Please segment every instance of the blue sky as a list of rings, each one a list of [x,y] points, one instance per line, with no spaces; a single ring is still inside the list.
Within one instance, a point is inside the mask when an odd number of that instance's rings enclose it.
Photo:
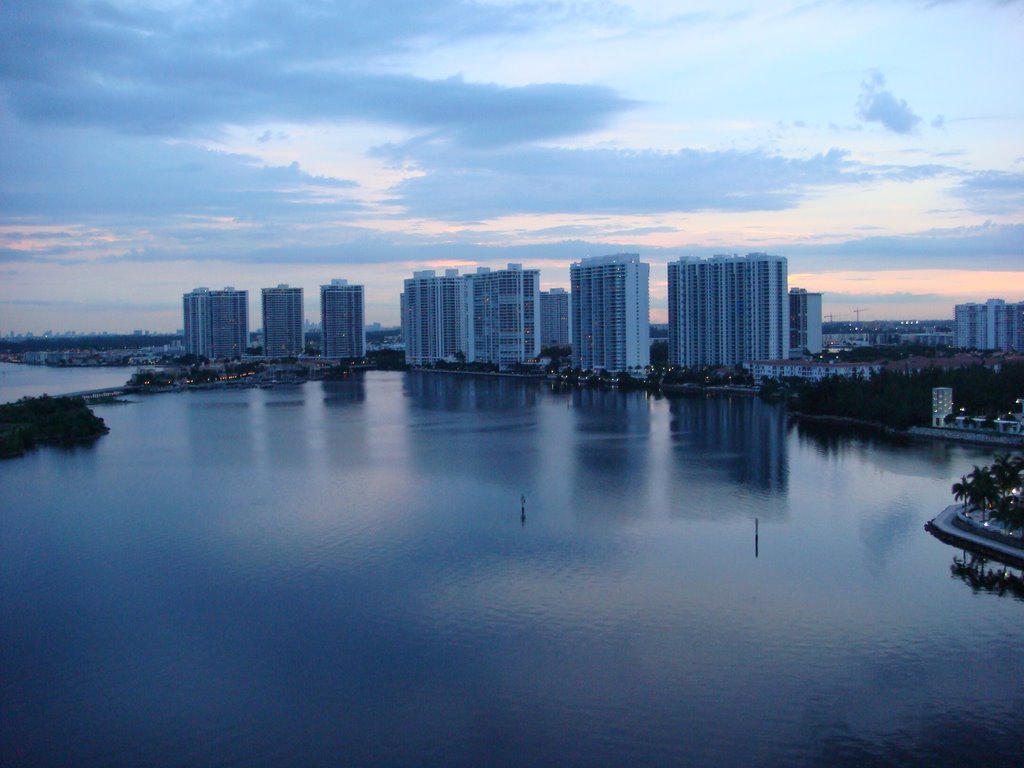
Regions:
[[[744,2],[360,2],[6,0],[0,13],[0,331],[178,329],[181,294],[197,286],[248,288],[256,327],[259,288],[284,283],[305,287],[308,318],[317,318],[317,286],[339,276],[367,286],[367,322],[397,323],[400,282],[420,268],[523,265],[541,268],[543,287],[566,287],[569,262],[590,255],[632,250],[651,263],[652,320],[665,320],[665,263],[680,256],[766,251],[788,257],[792,284],[825,292],[825,313],[862,318],[951,317],[954,302],[1024,297],[1024,3],[1011,0]]]

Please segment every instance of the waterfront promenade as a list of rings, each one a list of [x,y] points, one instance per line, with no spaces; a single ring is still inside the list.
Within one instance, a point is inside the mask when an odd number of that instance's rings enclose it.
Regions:
[[[964,505],[954,504],[947,507],[934,518],[925,525],[925,529],[943,542],[968,549],[998,560],[1014,567],[1024,568],[1024,547],[997,540],[998,534],[972,529],[972,523],[964,520],[961,514]]]

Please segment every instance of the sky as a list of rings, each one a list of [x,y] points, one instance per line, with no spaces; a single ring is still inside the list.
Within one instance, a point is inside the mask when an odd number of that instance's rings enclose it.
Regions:
[[[398,324],[401,282],[417,270],[520,264],[541,269],[542,288],[568,287],[569,263],[588,256],[634,251],[651,265],[651,320],[666,321],[667,263],[682,256],[766,252],[788,257],[790,285],[824,293],[824,312],[835,319],[950,319],[956,302],[1024,299],[1024,6],[1021,0],[722,0],[691,2],[396,0],[3,0],[0,17],[0,334],[181,329],[181,295],[197,287],[249,289],[251,328],[260,327],[259,289],[285,283],[304,288],[307,320],[318,320],[318,286],[339,277],[366,286],[366,323]]]

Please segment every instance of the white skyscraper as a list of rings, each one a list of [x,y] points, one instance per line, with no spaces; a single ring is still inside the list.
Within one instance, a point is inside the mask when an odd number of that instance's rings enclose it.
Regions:
[[[321,325],[322,331],[321,356],[329,359],[362,358],[365,354],[364,286],[360,285],[349,285],[345,279],[333,279],[330,284],[322,285],[320,291]]]
[[[193,355],[197,357],[211,357],[211,353],[209,301],[209,288],[201,287],[183,295],[184,333],[184,345],[186,354]]]
[[[302,354],[304,350],[303,311],[303,288],[291,288],[285,284],[280,284],[275,288],[263,288],[261,292],[264,336],[264,355],[268,357],[293,357]]]
[[[227,287],[222,290],[210,290],[206,288],[198,288],[183,296],[185,345],[186,353],[211,359],[240,357],[244,355],[248,346],[248,292]]]
[[[683,367],[737,365],[760,359],[785,359],[789,349],[789,318],[787,262],[785,258],[756,253],[745,256],[715,256],[709,259],[685,258],[668,264],[669,363]]]
[[[810,354],[819,354],[822,350],[822,294],[810,292],[796,287],[789,290],[789,345],[791,358],[801,358],[805,350]]]
[[[537,357],[540,352],[540,310],[539,269],[522,269],[520,264],[509,264],[506,270],[492,271],[485,267],[479,267],[476,273],[464,276],[466,317],[466,361],[493,363],[504,369]]]
[[[983,350],[1024,351],[1024,302],[1008,303],[1000,299],[989,299],[984,304],[972,303],[955,305],[955,343],[957,347]]]
[[[570,327],[570,294],[563,289],[558,288],[540,293],[541,318],[541,347],[551,346],[566,347],[571,344]]]
[[[650,351],[649,330],[649,265],[640,261],[638,254],[617,254],[584,259],[570,266],[572,343],[573,366],[584,369],[618,371],[649,366]]]
[[[432,270],[415,272],[413,278],[404,280],[404,288],[401,298],[402,332],[405,345],[405,361],[411,365],[421,365],[454,358],[459,354],[466,354],[465,288],[457,269],[449,269],[440,277]]]

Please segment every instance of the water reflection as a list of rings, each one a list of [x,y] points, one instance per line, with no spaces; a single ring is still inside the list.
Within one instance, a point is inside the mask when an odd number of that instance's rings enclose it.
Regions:
[[[788,467],[786,447],[787,426],[785,412],[780,406],[766,403],[754,398],[736,397],[694,398],[679,397],[669,399],[670,418],[669,427],[675,458],[675,478],[678,494],[685,495],[698,474],[703,478],[709,475],[718,477],[720,481],[736,483],[763,494],[785,494],[788,489]]]
[[[538,418],[537,414],[538,386],[528,383],[491,377],[465,377],[447,374],[413,373],[404,376],[402,388],[409,410],[404,416],[410,456],[418,467],[433,477],[450,479],[460,477],[483,484],[510,485],[515,491],[514,500],[523,491],[533,488],[539,448],[537,441]],[[479,413],[487,413],[489,418],[481,419]]]
[[[244,390],[226,398],[221,392],[190,392],[181,396],[189,399],[190,407],[185,410],[186,427],[189,449],[202,466],[236,466],[240,463],[254,464],[254,447],[264,442],[255,438],[262,433],[254,423],[259,417],[254,411],[251,400],[254,390]],[[211,435],[216,435],[216,439],[211,439]]]
[[[272,389],[253,392],[258,430],[270,465],[275,467],[297,469],[305,465],[310,459],[309,434],[306,424],[312,413],[307,407],[307,387],[303,385],[283,385]],[[264,408],[258,408],[260,399]]]
[[[364,374],[356,374],[342,380],[321,381],[320,387],[325,405],[332,408],[339,407],[347,407],[362,404],[366,399],[366,390]]]
[[[645,517],[651,511],[649,475],[651,470],[650,421],[650,405],[647,396],[641,392],[622,393],[604,389],[574,389],[571,394],[572,413],[574,417],[573,480],[574,510],[586,517],[606,517],[624,519]]]
[[[930,478],[943,477],[962,462],[965,454],[991,460],[992,451],[979,447],[965,446],[938,440],[916,440],[904,435],[887,433],[862,425],[798,420],[794,418],[791,423],[800,444],[812,446],[819,455],[828,458],[836,458],[854,456],[868,464],[873,464],[900,475]]]
[[[965,550],[960,556],[954,556],[950,571],[952,578],[958,579],[969,586],[975,594],[983,592],[1024,601],[1024,572],[1015,575],[1010,567]]]
[[[854,441],[825,456],[784,428],[779,410],[751,400],[667,400],[593,391],[553,394],[529,384],[388,373],[296,388],[166,395],[110,411],[112,432],[85,454],[45,450],[0,466],[0,666],[4,727],[0,729],[0,765],[245,765],[257,762],[278,765],[603,765],[1010,765],[1019,754],[1024,656],[1008,639],[1020,629],[1020,607],[1012,600],[976,599],[975,591],[1020,598],[994,564],[955,559],[920,531],[962,470],[930,480],[931,446],[909,446],[902,457]]]
[[[447,411],[495,411],[528,409],[536,406],[540,385],[514,379],[486,376],[469,376],[439,373],[411,372],[404,377],[403,392],[418,408]]]
[[[328,465],[339,467],[366,465],[371,460],[368,449],[370,444],[367,423],[368,415],[365,407],[367,394],[363,374],[357,374],[343,380],[321,382],[319,387],[323,408],[314,412],[320,423],[315,426],[324,436],[324,455]]]

